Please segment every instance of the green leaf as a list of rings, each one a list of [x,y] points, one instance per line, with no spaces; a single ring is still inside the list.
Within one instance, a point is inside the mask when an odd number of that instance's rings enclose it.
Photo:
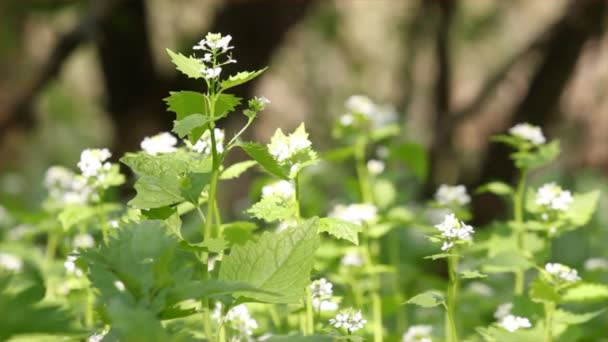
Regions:
[[[228,242],[229,246],[238,245],[242,245],[249,241],[253,239],[253,232],[257,227],[254,223],[246,221],[236,221],[228,224],[222,225],[222,230],[224,239]]]
[[[573,200],[565,214],[568,219],[576,226],[583,226],[587,224],[590,220],[595,212],[597,207],[600,194],[600,190],[595,190],[586,193],[580,194],[576,194],[573,196]]]
[[[282,221],[292,218],[296,215],[297,207],[297,203],[292,199],[288,199],[286,200],[278,196],[264,196],[260,201],[256,203],[250,208],[246,212],[253,217],[263,220],[267,222]]]
[[[361,226],[353,223],[336,218],[332,217],[326,217],[319,220],[319,232],[326,232],[330,234],[339,239],[343,239],[351,242],[356,245],[359,245],[358,234],[361,230]]]
[[[252,299],[260,302],[281,303],[297,303],[304,295],[304,290],[309,284],[314,254],[319,244],[319,238],[317,234],[318,219],[314,218],[304,222],[298,226],[289,228],[277,234],[267,232],[261,235],[257,241],[250,241],[241,246],[233,246],[230,254],[223,259],[219,274],[219,280],[248,283],[259,289],[279,294],[279,296],[244,291],[236,293],[238,296]]]
[[[483,193],[492,193],[498,195],[510,195],[514,193],[513,188],[509,185],[503,182],[497,181],[493,181],[495,182],[490,182],[479,187],[478,189],[474,192],[478,194]]]
[[[195,129],[199,129],[202,127],[207,127],[207,126],[211,120],[207,117],[201,114],[196,113],[188,116],[183,119],[178,121],[178,120],[174,121],[174,126],[173,131],[181,138],[183,138],[191,133]]]
[[[225,90],[239,85],[245,83],[254,79],[263,73],[268,67],[254,72],[244,71],[240,72],[235,75],[230,76],[229,78],[221,82],[221,86],[223,90]]]
[[[425,308],[430,308],[435,307],[441,305],[445,305],[445,300],[443,295],[440,291],[430,290],[417,295],[413,297],[406,301],[406,304],[413,304]]]
[[[476,270],[466,270],[459,273],[460,277],[464,279],[468,279],[485,278],[488,276]]]
[[[242,98],[235,96],[231,94],[224,94],[224,93],[217,96],[215,104],[214,118],[216,119],[225,116],[229,112],[234,111],[236,107],[241,103]]]
[[[414,175],[421,181],[425,181],[427,177],[429,168],[429,160],[428,153],[422,145],[414,143],[404,143],[399,145],[395,146],[390,149],[390,157],[405,162],[409,167]]]
[[[196,206],[200,205],[199,204],[199,198],[202,192],[205,187],[209,182],[211,178],[211,173],[191,173],[181,178],[180,189],[180,195],[189,202]]]
[[[567,311],[560,309],[558,309],[555,313],[554,319],[554,323],[560,323],[570,325],[581,324],[587,322],[592,319],[600,315],[605,312],[605,309],[590,312],[580,313],[575,313]]]
[[[289,170],[281,166],[272,156],[269,152],[266,146],[261,145],[256,143],[244,143],[239,146],[266,171],[282,179],[289,180]]]
[[[168,106],[168,109],[176,114],[176,120],[180,121],[193,114],[200,114],[205,117],[209,117],[206,101],[206,96],[202,93],[191,91],[179,91],[177,92],[170,92],[170,96],[164,99]]]
[[[529,150],[516,152],[512,154],[512,158],[513,158],[517,167],[521,169],[528,169],[528,170],[540,167],[545,165],[554,160],[558,156],[560,152],[560,148],[559,141],[556,140],[549,143],[541,145],[535,150]]]
[[[555,303],[559,301],[560,297],[555,288],[549,284],[545,282],[540,279],[536,279],[532,284],[530,288],[530,292],[529,294],[531,299],[536,302],[549,302]]]
[[[451,257],[459,257],[459,255],[458,254],[440,253],[438,254],[431,255],[429,256],[425,256],[424,259],[436,260]]]
[[[395,201],[397,197],[397,191],[395,187],[391,181],[384,179],[378,179],[373,182],[372,193],[373,191],[373,197],[378,208],[382,209],[390,207]]]
[[[564,293],[561,298],[563,302],[586,302],[601,301],[608,300],[608,286],[603,284],[585,283],[581,283],[567,289]]]
[[[494,273],[511,272],[515,272],[519,270],[525,270],[531,267],[532,263],[524,256],[520,252],[516,250],[507,250],[496,254],[492,257],[486,259],[483,263],[482,268],[484,272]]]
[[[186,57],[180,53],[176,53],[170,50],[171,49],[166,49],[167,53],[171,56],[172,62],[176,65],[177,69],[183,73],[190,78],[198,79],[203,77],[201,70],[205,68],[204,64],[198,59],[193,57]]]
[[[249,169],[257,164],[257,162],[253,160],[246,160],[248,161],[239,162],[232,165],[227,168],[221,172],[220,179],[225,180],[233,179],[238,178],[241,174],[245,172]]]

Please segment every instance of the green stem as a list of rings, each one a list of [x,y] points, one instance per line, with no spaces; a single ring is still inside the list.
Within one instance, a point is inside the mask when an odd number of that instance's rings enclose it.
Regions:
[[[203,319],[203,327],[206,339],[210,341],[213,337],[213,333],[211,324],[211,320],[209,306],[209,300],[206,296],[202,299]]]
[[[366,142],[365,138],[358,138],[355,147],[355,159],[357,176],[359,184],[362,200],[366,203],[372,203],[373,199],[372,194],[370,189],[369,178],[366,167],[365,162],[365,156]]]
[[[517,247],[520,252],[525,253],[524,238],[525,234],[525,230],[523,226],[523,208],[525,184],[527,170],[523,169],[522,168],[516,191],[513,198],[514,214],[515,228],[515,232]],[[517,270],[515,274],[514,294],[518,295],[522,295],[524,290],[525,274],[524,270]]]
[[[294,198],[296,205],[296,218],[299,222],[301,218],[300,199],[300,193],[299,178],[299,174],[296,174],[296,175],[293,181],[294,183]]]
[[[552,342],[553,340],[553,333],[552,329],[553,323],[553,317],[555,309],[555,304],[553,303],[545,303],[544,306],[545,315],[544,336],[544,342]]]
[[[374,342],[383,342],[383,334],[382,311],[382,304],[380,296],[377,288],[372,294],[372,305],[374,321],[373,330],[374,338]],[[378,285],[380,284],[375,284]]]
[[[403,310],[401,305],[405,300],[402,294],[401,287],[401,280],[400,276],[401,272],[400,243],[400,237],[399,230],[393,230],[392,234],[393,236],[390,240],[388,244],[389,252],[389,257],[392,265],[396,266],[396,270],[394,277],[395,304],[399,308],[396,313],[397,323],[397,331],[405,331],[407,325],[407,321],[406,310]]]
[[[55,230],[50,230],[47,235],[46,257],[47,264],[50,266],[55,256],[55,254],[60,236],[60,232]]]
[[[458,278],[456,273],[458,265],[458,261],[457,256],[449,256],[448,259],[448,264],[449,280],[447,292],[447,306],[446,311],[449,329],[447,333],[447,342],[458,342],[458,338],[457,327],[455,319],[455,310],[457,297],[458,287]]]
[[[307,332],[306,330],[305,336],[309,336],[314,334],[314,317],[312,301],[311,292],[310,287],[306,287],[306,312]]]

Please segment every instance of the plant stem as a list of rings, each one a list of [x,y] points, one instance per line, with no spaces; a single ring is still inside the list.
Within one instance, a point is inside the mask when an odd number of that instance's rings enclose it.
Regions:
[[[355,159],[357,175],[358,180],[362,199],[366,203],[372,203],[373,201],[369,183],[369,178],[367,173],[367,169],[365,163],[365,159],[366,139],[361,137],[357,139],[355,150]]]
[[[311,292],[310,287],[306,287],[306,312],[307,330],[305,334],[305,336],[313,335],[314,333],[314,316],[312,302]]]
[[[374,333],[374,342],[383,342],[383,335],[382,312],[382,304],[379,292],[376,286],[376,288],[372,294],[372,305],[374,321],[373,329]],[[375,285],[380,285],[378,283]]]
[[[458,337],[457,328],[455,320],[455,310],[457,297],[458,287],[458,278],[456,273],[458,265],[458,261],[457,256],[448,256],[448,264],[449,280],[447,292],[447,306],[446,311],[449,329],[447,333],[447,342],[458,342]]]
[[[47,235],[46,257],[46,259],[48,266],[50,266],[55,256],[55,254],[57,247],[59,239],[60,232],[56,230],[50,230]]]
[[[525,252],[524,243],[524,237],[525,231],[523,225],[523,207],[525,184],[527,170],[523,169],[522,168],[516,191],[513,198],[514,214],[515,228],[515,232],[517,247],[520,252]],[[524,270],[517,270],[515,274],[514,294],[518,295],[522,295],[524,290],[525,272]]]
[[[299,178],[299,174],[296,174],[296,175],[293,181],[294,183],[294,199],[296,203],[296,218],[299,222],[301,218],[300,201],[300,193]]]
[[[393,230],[392,235],[393,235],[388,244],[389,252],[389,257],[392,265],[396,267],[396,271],[394,276],[394,280],[395,302],[398,308],[399,308],[396,313],[397,327],[397,331],[405,331],[407,324],[407,320],[406,311],[401,309],[401,304],[405,301],[402,295],[401,286],[400,273],[401,275],[400,241],[400,234],[399,230]]]
[[[207,340],[211,340],[213,334],[211,325],[211,321],[209,307],[209,301],[208,297],[204,297],[202,300],[203,318],[203,327]]]
[[[552,329],[553,323],[553,317],[555,309],[555,304],[553,303],[544,303],[545,318],[544,333],[544,342],[552,342],[553,340],[553,333]]]

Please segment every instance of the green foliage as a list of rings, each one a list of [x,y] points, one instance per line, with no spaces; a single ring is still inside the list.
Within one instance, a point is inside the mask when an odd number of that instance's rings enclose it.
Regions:
[[[248,209],[247,213],[254,217],[268,222],[281,221],[287,220],[295,217],[297,209],[295,201],[292,199],[285,199],[276,195],[270,196],[263,196],[261,200]]]
[[[361,226],[356,224],[351,223],[337,218],[327,217],[319,219],[319,232],[326,232],[339,239],[343,239],[351,242],[356,245],[360,244],[359,243],[358,234],[361,230]]]
[[[241,246],[234,246],[230,254],[224,258],[219,275],[219,280],[248,283],[262,290],[278,294],[274,295],[246,291],[236,292],[237,296],[264,302],[277,303],[295,303],[303,298],[305,288],[309,283],[313,259],[313,251],[319,246],[318,227],[318,219],[313,218],[295,227],[291,227],[277,234],[267,232],[261,235],[257,240],[248,242]]]
[[[186,57],[180,53],[176,53],[168,49],[166,51],[170,56],[177,69],[190,78],[198,79],[203,77],[201,70],[205,68],[202,62],[196,58],[192,57]]]
[[[412,171],[415,176],[422,182],[426,180],[427,178],[429,166],[429,159],[427,151],[421,145],[413,143],[404,143],[399,145],[392,147],[390,151],[390,157],[404,162]]]
[[[222,171],[221,176],[220,174],[220,179],[225,180],[233,179],[237,178],[242,174],[258,163],[255,161],[249,160],[247,161],[239,162],[234,164]]]
[[[444,296],[441,292],[437,291],[427,291],[413,297],[409,299],[406,303],[416,305],[425,308],[432,308],[441,305],[445,305],[445,300]]]
[[[250,81],[254,79],[268,69],[266,68],[253,72],[243,71],[231,76],[227,79],[221,82],[221,86],[223,90],[225,90],[242,84]]]
[[[565,290],[565,291],[561,298],[562,302],[585,302],[604,301],[608,300],[608,286],[604,284],[582,283],[576,285]]]
[[[503,182],[495,181],[496,182],[492,182],[486,183],[486,184],[479,187],[476,191],[476,193],[480,194],[481,193],[492,193],[498,195],[512,195],[514,192],[513,188],[509,185]]]
[[[272,156],[268,151],[267,147],[263,145],[255,143],[243,143],[238,145],[267,172],[280,178],[285,180],[289,179],[289,169],[279,164]]]

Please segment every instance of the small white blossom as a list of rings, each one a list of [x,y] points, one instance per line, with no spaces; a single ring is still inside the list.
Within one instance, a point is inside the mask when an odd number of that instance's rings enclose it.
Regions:
[[[167,132],[162,132],[152,137],[145,137],[140,145],[143,151],[151,155],[154,155],[166,153],[171,153],[176,151],[175,146],[179,140],[171,134]]]
[[[494,314],[494,317],[498,320],[500,320],[507,316],[511,314],[513,308],[513,304],[511,302],[507,302],[507,303],[500,304],[497,308]]]
[[[94,189],[88,185],[86,180],[83,176],[77,175],[65,167],[59,166],[51,166],[46,172],[44,180],[44,184],[48,191],[49,198],[56,203],[65,205],[70,204],[86,204],[95,194]]]
[[[105,336],[107,334],[103,332],[98,332],[100,333],[95,333],[90,336],[89,335],[88,342],[101,342]]]
[[[544,136],[540,127],[532,125],[528,123],[520,123],[509,129],[509,133],[512,135],[528,141],[535,145],[539,145],[543,144],[547,141]]]
[[[111,154],[108,149],[104,148],[102,149],[86,149],[81,152],[80,160],[77,165],[81,171],[83,176],[88,177],[94,177],[99,175],[100,171],[110,169],[111,163],[105,161],[110,158]]]
[[[457,219],[453,213],[450,213],[445,216],[443,221],[435,226],[441,233],[443,240],[442,251],[446,251],[454,246],[455,242],[460,241],[471,241],[474,230],[470,225],[467,225],[461,221]]]
[[[294,186],[291,182],[285,180],[281,180],[267,185],[262,188],[262,197],[277,196],[285,200],[287,200],[293,197],[295,191]]]
[[[339,121],[341,125],[346,126],[351,126],[354,122],[354,117],[349,113],[347,113],[340,116]]]
[[[463,206],[470,203],[471,199],[467,192],[466,186],[462,185],[457,185],[453,186],[442,184],[438,189],[435,194],[435,200],[439,203],[443,205],[456,205]]]
[[[576,282],[580,280],[577,270],[574,269],[562,264],[556,263],[547,263],[545,266],[545,271],[547,271],[550,275],[554,276],[556,280],[570,283],[572,282]]]
[[[347,309],[343,310],[340,310],[337,315],[328,322],[336,328],[343,328],[350,332],[356,331],[362,328],[368,322],[363,318],[360,310],[356,311],[352,309]]]
[[[198,44],[193,47],[194,50],[221,50],[222,52],[226,52],[234,47],[229,45],[232,39],[230,35],[223,36],[219,33],[208,33],[205,38],[198,43]]]
[[[186,141],[186,146],[192,150],[209,156],[212,152],[212,147],[211,134],[209,130],[206,130],[195,144],[193,145],[188,141]],[[214,127],[214,135],[216,143],[216,153],[223,153],[224,147],[225,134],[223,130]]]
[[[217,78],[220,76],[222,69],[221,67],[209,67],[207,68],[201,69],[202,74],[205,79],[212,79]]]
[[[409,327],[405,334],[403,336],[401,342],[432,342],[431,334],[432,332],[432,326],[428,325],[414,325]]]
[[[126,288],[123,282],[118,280],[113,283],[116,289],[122,292],[125,291]]]
[[[347,252],[341,259],[341,265],[347,267],[359,267],[363,266],[364,262],[364,258],[363,257],[360,253],[354,252]]]
[[[366,96],[362,95],[352,95],[345,101],[345,106],[350,112],[354,113],[361,114],[367,117],[371,117],[376,110],[376,106],[370,98]]]
[[[377,209],[374,205],[366,203],[362,203],[358,204],[351,204],[347,206],[339,204],[335,206],[329,216],[334,217],[356,224],[361,225],[365,223],[369,223],[375,221],[377,217]]]
[[[83,276],[83,272],[77,267],[75,262],[77,258],[77,257],[73,255],[69,255],[64,263],[64,267],[66,270],[68,274],[72,274],[78,277],[79,277]]]
[[[268,151],[278,162],[282,163],[289,160],[300,153],[309,149],[312,145],[305,130],[304,125],[300,125],[293,133],[286,135],[279,128],[272,137],[270,142],[268,145]]]
[[[375,175],[381,174],[384,171],[385,167],[385,163],[380,160],[372,159],[367,162],[367,168],[370,174]]]
[[[22,270],[23,266],[23,261],[18,257],[12,254],[4,253],[0,253],[0,268],[2,268],[9,271],[18,272]]]
[[[324,278],[320,278],[320,279],[313,281],[310,286],[311,292],[311,296],[312,306],[321,312],[334,311],[338,309],[338,304],[331,300],[333,293],[333,284]]]
[[[252,335],[254,330],[258,328],[258,324],[256,320],[252,318],[247,308],[244,304],[240,304],[231,308],[223,317],[223,321],[225,325],[239,333],[243,338],[247,338]],[[222,321],[222,305],[220,302],[216,302],[215,308],[212,314],[212,318],[219,322]]]
[[[555,183],[551,182],[544,185],[537,190],[535,201],[537,205],[544,206],[552,210],[561,211],[566,211],[573,200],[571,192],[563,189]]]
[[[210,53],[205,53],[202,59],[201,60],[201,61],[206,62],[211,62],[212,58],[212,54]]]
[[[470,291],[485,297],[489,297],[494,296],[495,292],[492,287],[489,286],[482,282],[476,281],[474,281],[469,284],[468,288]]]
[[[119,226],[119,221],[117,220],[110,220],[109,223],[110,227],[114,228],[118,228]]]
[[[529,320],[524,317],[520,317],[512,315],[508,315],[500,320],[499,325],[505,329],[510,332],[514,332],[520,329],[525,328],[529,328],[532,326]]]
[[[73,244],[75,248],[90,248],[94,246],[95,245],[95,241],[91,235],[85,233],[77,235],[74,239]]]
[[[604,258],[590,258],[585,261],[584,265],[585,269],[589,271],[602,270],[608,270],[608,259]]]

